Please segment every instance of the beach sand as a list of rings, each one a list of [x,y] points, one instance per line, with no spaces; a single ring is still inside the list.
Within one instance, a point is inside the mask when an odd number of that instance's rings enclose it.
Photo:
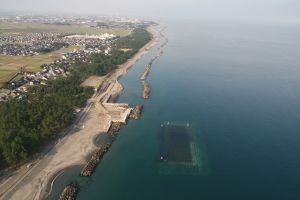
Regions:
[[[18,178],[12,186],[3,193],[1,195],[0,199],[23,200],[35,200],[42,199],[47,195],[45,190],[55,175],[64,169],[76,165],[82,165],[86,163],[86,157],[97,148],[94,143],[94,139],[101,133],[107,132],[110,122],[110,117],[98,102],[104,95],[111,94],[120,93],[123,88],[118,82],[118,79],[123,75],[127,73],[128,69],[134,65],[148,50],[155,46],[159,40],[159,37],[153,26],[147,29],[153,34],[153,39],[142,48],[139,51],[136,55],[118,68],[115,72],[110,74],[105,77],[105,82],[110,82],[112,86],[109,87],[106,92],[99,94],[94,94],[92,98],[88,100],[87,105],[80,114],[79,119],[72,127],[70,127],[66,136],[59,140],[54,147],[41,158],[33,162],[35,164],[21,176],[19,174]],[[2,184],[0,187],[4,188]]]

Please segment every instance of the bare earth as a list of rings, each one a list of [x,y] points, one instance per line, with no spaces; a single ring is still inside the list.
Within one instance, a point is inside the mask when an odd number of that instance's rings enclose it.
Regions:
[[[159,37],[154,28],[149,28],[149,31],[154,35],[153,40],[147,44],[132,58],[122,65],[113,73],[105,77],[105,82],[110,82],[111,84],[109,88],[103,93],[95,93],[92,98],[88,100],[87,105],[79,115],[76,123],[67,130],[67,135],[57,142],[57,144],[48,152],[40,158],[31,163],[34,164],[28,170],[26,166],[24,166],[15,174],[0,183],[0,199],[2,200],[6,199],[17,200],[25,199],[23,200],[35,200],[42,199],[47,195],[46,190],[47,187],[55,175],[62,170],[75,165],[81,165],[86,163],[86,156],[97,148],[96,147],[93,141],[100,133],[106,133],[109,127],[111,116],[106,112],[101,103],[100,100],[104,95],[119,93],[124,88],[118,82],[119,77],[127,73],[128,69],[134,65],[143,55],[159,41]],[[94,86],[99,84],[99,80],[95,81],[93,77],[86,85]]]
[[[103,82],[105,78],[104,76],[91,76],[85,80],[81,85],[85,87],[91,87],[98,88]]]

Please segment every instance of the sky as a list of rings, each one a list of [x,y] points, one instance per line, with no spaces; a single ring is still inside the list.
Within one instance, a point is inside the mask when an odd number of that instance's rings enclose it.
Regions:
[[[77,14],[117,15],[122,16],[150,17],[155,18],[165,17],[170,18],[223,18],[244,19],[267,20],[288,20],[300,22],[300,0],[0,0],[0,10],[5,11],[12,11],[10,10],[38,13],[54,13]]]

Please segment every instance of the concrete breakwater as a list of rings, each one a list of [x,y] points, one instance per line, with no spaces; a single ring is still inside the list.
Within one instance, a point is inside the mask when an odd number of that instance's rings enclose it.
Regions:
[[[122,124],[123,123],[119,123],[113,122],[111,125],[111,126],[108,132],[107,132],[109,139],[109,140],[111,143],[115,140],[117,136],[119,131],[120,131]]]
[[[148,76],[150,72],[153,62],[162,55],[163,51],[160,51],[157,55],[152,58],[146,66],[145,70],[144,71],[144,72],[140,78],[141,80],[145,80]]]
[[[75,200],[78,192],[79,190],[79,188],[77,184],[76,183],[72,183],[70,184],[64,188],[64,189],[59,198],[59,200]]]
[[[133,119],[137,120],[141,118],[141,114],[143,109],[143,105],[136,105],[132,112],[130,116],[131,119]]]
[[[145,80],[149,74],[150,72],[151,67],[150,62],[146,67],[141,77],[140,78],[141,80]]]
[[[143,87],[142,97],[145,99],[148,99],[150,95],[151,89],[149,83],[148,84],[147,80],[144,80],[142,81]]]
[[[93,154],[91,159],[90,160],[85,166],[81,172],[80,175],[86,177],[87,177],[91,176],[95,169],[98,164],[104,155],[109,149],[111,145],[111,143],[105,143],[107,144],[102,144],[98,150]]]
[[[151,70],[152,65],[156,59],[157,59],[161,56],[162,56],[164,52],[163,49],[167,44],[168,42],[168,37],[167,39],[163,33],[162,33],[166,27],[159,31],[161,38],[164,38],[164,42],[158,47],[158,54],[152,58],[146,66],[144,71],[140,78],[142,81],[143,89],[142,93],[142,97],[145,99],[149,99],[151,90],[149,83],[147,82],[147,78]]]
[[[150,90],[151,92],[150,86],[147,81],[147,78],[149,74],[153,63],[156,59],[162,55],[161,51],[159,54],[152,58],[148,64],[147,65],[141,77],[140,78],[142,81],[143,89],[142,96],[144,99],[148,99],[150,96]]]

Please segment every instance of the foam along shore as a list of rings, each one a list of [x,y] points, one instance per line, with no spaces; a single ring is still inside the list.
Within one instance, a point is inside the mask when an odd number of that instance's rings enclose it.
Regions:
[[[101,103],[101,100],[107,95],[115,95],[120,93],[123,88],[118,80],[121,76],[127,73],[128,69],[134,65],[150,49],[156,45],[159,40],[159,36],[154,27],[149,27],[148,30],[152,35],[152,40],[139,50],[133,57],[123,64],[119,66],[119,68],[112,73],[106,76],[104,82],[109,84],[105,91],[100,90],[89,99],[86,106],[81,113],[80,120],[69,129],[67,135],[58,141],[56,145],[41,158],[35,161],[33,166],[21,175],[19,173],[18,178],[10,188],[0,195],[0,199],[22,200],[34,200],[43,199],[47,196],[46,189],[52,178],[58,172],[71,166],[78,165],[84,165],[86,162],[86,156],[95,151],[97,148],[93,141],[101,133],[106,133],[109,129],[110,125],[112,122],[112,117]]]

